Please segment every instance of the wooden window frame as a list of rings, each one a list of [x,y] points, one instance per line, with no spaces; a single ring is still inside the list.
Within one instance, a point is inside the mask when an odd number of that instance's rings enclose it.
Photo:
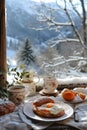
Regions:
[[[6,79],[6,30],[5,15],[5,0],[0,0],[0,87],[5,87]]]

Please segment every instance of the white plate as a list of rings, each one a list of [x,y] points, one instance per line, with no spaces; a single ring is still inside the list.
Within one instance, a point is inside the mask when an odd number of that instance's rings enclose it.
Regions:
[[[86,95],[87,95],[87,87],[85,88],[77,87],[79,88],[74,88],[73,91],[78,92],[80,92]]]
[[[45,96],[46,95],[50,95],[57,96],[59,92],[57,91],[59,90],[56,90],[52,93],[46,93],[44,89],[43,89],[38,93]]]
[[[44,118],[37,115],[33,112],[32,107],[33,107],[32,103],[28,103],[24,105],[23,110],[24,114],[29,117],[36,120],[50,122],[51,121],[52,122],[57,121],[61,121],[70,117],[73,113],[73,108],[69,105],[65,103],[61,102],[57,102],[62,106],[60,107],[64,108],[65,112],[64,116],[63,116],[56,118]]]

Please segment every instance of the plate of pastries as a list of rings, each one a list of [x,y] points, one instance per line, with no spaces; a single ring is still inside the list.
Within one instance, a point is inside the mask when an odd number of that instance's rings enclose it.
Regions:
[[[16,106],[13,102],[9,101],[1,101],[0,104],[0,116],[2,116],[13,112],[14,111],[15,111]]]
[[[61,91],[60,96],[64,102],[65,101],[72,103],[77,103],[82,102],[86,100],[87,100],[87,88],[75,88],[71,90],[72,89],[65,88]]]
[[[58,101],[58,102],[54,99],[50,97],[42,97],[38,98],[31,102],[26,103],[23,108],[23,111],[25,115],[33,119],[41,121],[53,121],[51,122],[56,121],[60,121],[70,117],[73,113],[73,108],[69,105],[63,102]]]

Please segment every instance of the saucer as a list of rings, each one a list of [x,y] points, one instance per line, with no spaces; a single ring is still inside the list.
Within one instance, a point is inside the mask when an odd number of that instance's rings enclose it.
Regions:
[[[39,93],[40,95],[45,96],[55,96],[56,97],[59,93],[57,89],[53,92],[51,93],[46,93],[45,89],[42,89]]]

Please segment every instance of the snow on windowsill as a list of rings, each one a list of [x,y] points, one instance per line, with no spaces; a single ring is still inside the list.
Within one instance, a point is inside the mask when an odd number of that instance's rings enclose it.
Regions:
[[[64,79],[58,78],[57,77],[58,83],[59,85],[70,84],[84,84],[82,83],[87,84],[87,77],[68,77],[66,78],[62,78]]]

